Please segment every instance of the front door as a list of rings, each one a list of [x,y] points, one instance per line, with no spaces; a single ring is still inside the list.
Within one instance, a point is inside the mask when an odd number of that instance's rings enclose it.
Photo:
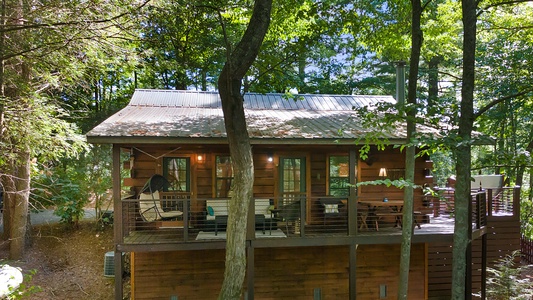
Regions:
[[[305,157],[280,157],[279,169],[280,171],[279,182],[281,201],[282,201],[281,205],[285,205],[305,199],[306,193],[306,161]]]

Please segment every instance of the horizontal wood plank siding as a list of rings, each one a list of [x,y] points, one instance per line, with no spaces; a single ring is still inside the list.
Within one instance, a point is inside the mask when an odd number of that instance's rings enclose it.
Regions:
[[[517,218],[509,217],[488,217],[487,236],[487,261],[488,267],[492,267],[497,263],[498,259],[510,254],[514,251],[520,249],[520,223]],[[449,299],[451,294],[452,268],[452,249],[451,245],[434,243],[429,245],[428,254],[428,271],[429,269],[428,281],[429,299]],[[481,290],[481,268],[482,246],[481,238],[472,242],[472,286],[474,294]]]
[[[312,299],[314,290],[319,287],[323,299],[347,299],[349,295],[349,248],[345,246],[326,246],[320,247],[286,248],[260,248],[255,250],[255,299],[307,299]],[[134,299],[168,299],[174,295],[181,299],[215,299],[223,280],[224,262],[224,250],[191,251],[135,253],[132,260],[132,286]],[[380,284],[387,285],[389,299],[395,297],[398,282],[400,249],[399,245],[362,245],[357,248],[357,299],[378,299]],[[425,287],[425,248],[423,244],[415,244],[412,249],[409,299],[424,299]]]
[[[145,253],[135,253],[133,263],[135,272],[131,277],[134,282],[132,283],[134,299],[168,300],[172,296],[177,296],[181,299],[215,299],[223,281],[224,259],[225,252],[222,250],[201,250],[197,251],[188,251]]]
[[[358,247],[357,253],[357,299],[379,299],[379,289],[382,284],[387,286],[387,299],[396,299],[398,284],[400,257],[400,245],[362,245]],[[412,244],[410,272],[409,273],[409,290],[408,299],[425,299],[425,286],[427,281],[425,273],[425,244]]]

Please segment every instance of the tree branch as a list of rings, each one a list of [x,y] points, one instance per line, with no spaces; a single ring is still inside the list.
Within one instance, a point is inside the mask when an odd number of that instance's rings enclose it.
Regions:
[[[533,87],[520,92],[510,95],[505,96],[494,100],[485,106],[483,107],[474,114],[473,117],[474,120],[481,116],[484,113],[497,104],[510,99],[516,98],[522,96],[531,92],[533,92]]]
[[[109,22],[113,21],[130,14],[132,10],[131,9],[118,15],[112,17],[108,19],[96,20],[87,20],[68,22],[47,23],[39,24],[35,24],[35,23],[27,25],[25,22],[24,25],[13,25],[0,29],[0,34],[4,34],[9,32],[22,30],[44,28],[58,27],[78,25],[96,24],[100,24]],[[138,10],[142,8],[148,4],[152,0],[147,0],[135,8],[133,10]]]
[[[533,0],[511,0],[509,1],[504,1],[497,3],[492,3],[480,9],[478,13],[477,12],[477,17],[479,17],[482,13],[491,8],[496,7],[507,5],[518,4],[520,3],[533,2]]]

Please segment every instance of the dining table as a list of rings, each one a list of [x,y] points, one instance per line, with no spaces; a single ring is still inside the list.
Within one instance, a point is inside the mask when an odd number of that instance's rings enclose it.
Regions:
[[[378,224],[378,218],[381,216],[385,216],[389,215],[395,217],[395,227],[399,225],[401,226],[402,218],[401,212],[403,208],[404,202],[403,200],[360,200],[357,202],[361,205],[366,205],[368,208],[368,216],[373,216],[375,219],[375,226],[377,231],[379,227]],[[378,209],[383,207],[391,209],[387,212],[383,212],[377,213]],[[366,218],[362,219],[366,222]]]

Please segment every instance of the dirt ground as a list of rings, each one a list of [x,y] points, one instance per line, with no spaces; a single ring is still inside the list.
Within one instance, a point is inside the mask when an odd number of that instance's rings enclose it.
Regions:
[[[113,231],[112,226],[101,226],[92,221],[85,220],[79,224],[79,228],[74,230],[67,230],[62,224],[43,225],[33,226],[33,242],[27,250],[22,261],[6,261],[7,250],[0,246],[0,262],[21,268],[24,274],[29,273],[31,269],[36,271],[28,285],[40,287],[41,291],[33,294],[26,299],[38,299],[42,300],[53,299],[82,299],[101,300],[114,299],[114,278],[104,277],[104,261],[105,253],[113,250]]]

